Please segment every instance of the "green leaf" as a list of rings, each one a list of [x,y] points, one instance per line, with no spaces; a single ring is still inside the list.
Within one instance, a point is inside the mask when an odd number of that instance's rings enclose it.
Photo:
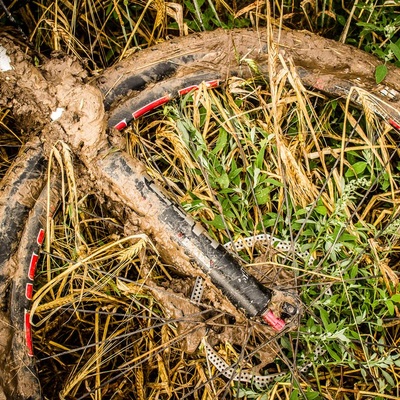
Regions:
[[[266,187],[268,188],[265,188],[256,192],[256,196],[257,204],[259,205],[263,205],[267,203],[270,199],[270,197],[269,195],[271,190],[270,187]]]
[[[320,311],[320,316],[324,326],[326,329],[329,325],[329,315],[326,310],[325,310],[321,308],[319,311]]]
[[[326,348],[329,354],[335,361],[340,362],[341,362],[341,358],[339,356],[331,347],[327,346]]]
[[[320,214],[324,216],[327,215],[327,210],[325,206],[321,205],[316,207],[315,206],[315,211]]]
[[[217,229],[221,229],[221,230],[225,228],[225,226],[222,218],[221,215],[216,215],[213,221],[208,221],[208,225],[209,224],[213,226]]]
[[[352,279],[356,277],[358,273],[358,265],[356,264],[352,266],[349,271],[350,275],[350,276]],[[343,264],[342,265],[343,267]]]
[[[307,400],[313,400],[322,399],[322,398],[318,392],[312,391],[312,389],[308,388],[307,389],[306,396]]]
[[[276,218],[271,218],[267,219],[264,219],[263,224],[265,228],[267,228],[275,225],[276,223]]]
[[[387,74],[388,70],[386,66],[387,65],[381,64],[376,67],[375,74],[376,83],[378,84],[382,82],[385,78]]]
[[[215,147],[212,151],[212,154],[217,154],[220,150],[224,149],[227,143],[227,132],[225,129],[221,128],[220,127],[219,134]]]
[[[262,147],[257,156],[255,164],[256,166],[257,167],[261,169],[263,165],[265,156],[265,147]]]
[[[191,13],[195,13],[196,11],[194,7],[190,1],[185,1],[185,3],[184,1],[185,5],[187,8]]]
[[[360,337],[359,333],[358,332],[349,330],[349,334],[350,334],[352,338],[359,340],[361,340]]]
[[[336,14],[336,16],[337,20],[340,25],[345,26],[346,22],[347,22],[346,18],[338,14]]]
[[[395,302],[400,303],[400,294],[394,294],[391,298],[392,301]]]
[[[347,170],[345,176],[348,177],[352,177],[352,176],[361,174],[366,169],[367,165],[368,164],[364,161],[360,161],[353,164],[352,167]]]
[[[176,121],[178,133],[179,132],[180,133],[183,140],[183,141],[188,148],[190,144],[190,137],[185,125],[179,119]]]
[[[353,235],[347,233],[343,233],[340,237],[342,241],[352,242],[356,242],[357,241],[357,237]]]
[[[253,184],[255,188],[258,184],[258,180],[261,170],[259,168],[255,167],[254,166],[253,177]]]
[[[392,42],[389,45],[389,47],[392,51],[398,60],[400,61],[400,49],[398,45]]]
[[[376,25],[371,23],[363,22],[357,22],[356,26],[357,25],[366,28],[373,31],[379,31],[379,27]]]
[[[300,209],[298,209],[295,213],[294,215],[297,216],[299,216],[307,214],[307,210],[302,208]]]
[[[289,400],[298,400],[299,398],[299,391],[298,389],[294,389],[291,394]]]
[[[385,379],[389,384],[390,386],[394,387],[395,385],[395,383],[392,376],[388,373],[382,369],[381,372]]]
[[[337,324],[333,322],[329,324],[326,327],[326,331],[330,333],[335,333],[335,332],[337,328]]]
[[[219,184],[222,189],[225,189],[229,187],[229,185],[230,181],[228,176],[226,172],[223,172],[219,177],[215,179],[215,182]]]
[[[283,184],[280,182],[272,178],[268,178],[264,181],[278,187],[283,187]]]
[[[394,305],[392,301],[388,300],[386,301],[386,305],[388,309],[390,315],[394,315]]]
[[[231,181],[236,185],[238,186],[240,182],[240,176],[239,176],[242,171],[242,168],[235,168],[237,169],[232,169],[228,176],[230,181]]]

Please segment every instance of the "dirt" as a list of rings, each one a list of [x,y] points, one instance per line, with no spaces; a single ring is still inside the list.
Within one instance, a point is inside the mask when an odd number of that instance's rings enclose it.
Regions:
[[[195,305],[191,303],[189,299],[178,292],[173,291],[172,288],[165,289],[153,283],[147,284],[148,285],[153,297],[164,307],[168,318],[177,320],[176,324],[177,326],[178,336],[182,336],[182,349],[190,354],[196,351],[202,339],[206,334],[206,327],[201,313],[201,309]]]
[[[150,195],[145,199],[132,182],[142,176],[145,169],[143,165],[109,144],[106,127],[108,116],[103,105],[104,98],[110,97],[125,77],[145,71],[160,61],[170,61],[178,64],[171,69],[171,77],[181,77],[199,70],[215,71],[224,79],[232,74],[246,77],[253,73],[243,58],[253,59],[259,64],[262,71],[268,73],[268,62],[274,58],[267,51],[268,38],[266,30],[254,31],[233,30],[228,32],[220,30],[213,32],[207,32],[169,41],[137,54],[105,72],[97,82],[98,87],[88,83],[85,71],[73,58],[57,56],[37,69],[30,58],[8,38],[0,38],[0,45],[6,49],[12,69],[0,73],[0,106],[10,108],[15,118],[28,135],[39,137],[44,147],[44,154],[48,157],[53,145],[62,140],[70,146],[76,161],[86,170],[84,177],[88,177],[90,189],[99,191],[103,197],[119,204],[127,217],[126,233],[140,229],[147,233],[154,241],[163,260],[173,265],[180,274],[190,276],[203,275],[208,288],[205,299],[214,307],[234,316],[240,329],[227,329],[211,334],[210,341],[227,340],[239,344],[243,341],[246,330],[242,328],[252,324],[215,288],[206,276],[190,262],[188,255],[177,244],[159,220],[160,210],[157,194]],[[384,85],[375,85],[374,71],[379,61],[371,56],[351,47],[304,32],[274,31],[275,42],[279,42],[279,52],[296,65],[305,85],[336,95],[342,95],[341,85],[361,85],[379,96],[381,88],[388,86],[395,92],[393,98],[384,98],[396,108],[400,108],[400,71],[390,66]],[[163,304],[172,318],[183,318],[198,311],[197,307],[170,290],[157,288],[152,293]],[[4,370],[5,360],[9,361],[11,332],[7,324],[8,312],[2,311],[0,329],[0,362]],[[195,349],[200,337],[206,332],[202,322],[186,340],[186,349],[190,352]],[[0,382],[0,399],[17,388],[15,383],[2,378]],[[253,328],[266,338],[274,334],[268,327],[255,324]],[[0,271],[3,281],[13,278],[13,270],[4,268]],[[291,297],[281,293],[279,298],[273,298],[272,307]],[[52,113],[58,109],[64,110],[58,120],[51,120]],[[183,62],[188,53],[195,55],[193,62]],[[14,361],[19,366],[23,357],[13,353]],[[118,146],[122,143],[114,135],[113,145]],[[190,324],[181,329],[193,328],[194,324]],[[263,363],[269,362],[268,356],[264,356]],[[1,201],[8,201],[3,195]]]

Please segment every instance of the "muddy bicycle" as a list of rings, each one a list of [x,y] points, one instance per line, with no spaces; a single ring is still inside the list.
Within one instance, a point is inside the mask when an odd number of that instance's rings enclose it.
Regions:
[[[230,381],[264,387],[284,375],[306,375],[307,364],[293,371],[267,373],[271,353],[274,359],[280,348],[276,344],[288,331],[297,329],[303,310],[296,290],[265,283],[265,272],[255,277],[244,269],[241,251],[261,242],[283,253],[284,262],[295,259],[311,266],[316,261],[310,251],[296,247],[295,241],[278,240],[265,229],[250,238],[233,239],[226,250],[181,208],[168,192],[177,190],[170,181],[157,183],[147,175],[143,163],[120,150],[124,137],[118,133],[135,121],[180,96],[190,96],[196,91],[200,93],[226,84],[228,77],[245,80],[259,79],[276,83],[277,77],[286,76],[288,85],[301,85],[369,111],[395,130],[400,130],[398,69],[390,68],[384,85],[376,85],[372,76],[377,60],[355,49],[303,32],[266,29],[207,32],[169,41],[134,55],[105,71],[91,83],[85,83],[79,72],[60,77],[65,60],[52,60],[39,71],[8,38],[2,38],[1,45],[10,60],[10,69],[0,73],[2,101],[10,107],[14,115],[35,128],[23,151],[2,181],[1,204],[1,306],[4,349],[0,358],[6,369],[1,384],[5,398],[42,398],[35,367],[32,322],[41,330],[40,336],[61,326],[47,321],[58,311],[63,324],[68,324],[72,313],[92,315],[94,327],[103,316],[107,327],[112,314],[125,328],[122,334],[116,327],[109,336],[95,332],[92,344],[79,346],[74,338],[75,348],[59,347],[55,354],[43,354],[37,365],[54,358],[67,365],[71,353],[83,354],[90,348],[101,348],[103,360],[87,357],[85,366],[96,382],[86,390],[73,378],[61,391],[62,397],[83,398],[108,390],[115,390],[129,373],[143,374],[143,364],[156,357],[146,379],[151,381],[156,370],[162,369],[163,361],[158,358],[185,342],[186,351],[193,354],[201,344],[220,384],[218,388],[209,389],[213,379],[206,377],[201,385],[183,379],[178,392],[181,398],[190,398],[207,390],[217,398],[229,395]],[[49,221],[60,208],[66,181],[70,194],[78,187],[68,172],[73,168],[72,153],[80,164],[81,179],[101,194],[101,199],[125,217],[125,225],[115,223],[110,230],[119,240],[103,244],[115,257],[108,270],[99,273],[101,277],[87,297],[84,287],[67,292],[66,278],[73,273],[79,281],[98,270],[103,254],[84,250],[73,261],[50,251],[50,235],[44,248],[45,237],[53,229]],[[138,245],[149,248],[148,261],[160,257],[171,269],[169,287],[160,282],[146,263],[135,272],[126,263],[118,264],[118,257],[125,259],[120,250]],[[234,364],[227,364],[214,350],[224,339],[236,345],[249,341],[249,345]],[[56,258],[62,263],[34,295],[33,285],[40,257],[46,265]],[[93,297],[107,299],[98,289],[106,287],[108,292],[125,293],[131,302],[127,305],[114,299],[107,305],[85,307]],[[111,360],[115,343],[123,344],[124,360],[116,359],[107,365],[112,373],[102,382],[100,370],[104,359]],[[141,342],[141,336],[150,331],[162,338],[162,346],[152,338],[142,354],[136,354],[129,341]],[[163,304],[165,310],[153,310],[147,302],[150,296]],[[258,371],[249,371],[245,363],[253,357],[259,361]],[[33,320],[33,314],[48,313],[41,323]],[[180,332],[177,340],[164,332],[168,329]],[[45,306],[39,304],[46,295],[53,299]],[[141,382],[133,384],[139,394]],[[131,253],[132,259],[140,253],[137,249]],[[50,168],[56,162],[65,166]],[[195,289],[191,294],[183,286]],[[238,140],[238,153],[242,156]]]

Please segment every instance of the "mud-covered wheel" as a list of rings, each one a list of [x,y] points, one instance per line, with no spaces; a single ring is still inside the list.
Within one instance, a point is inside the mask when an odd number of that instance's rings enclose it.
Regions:
[[[0,379],[0,397],[17,399],[42,398],[35,368],[34,350],[32,346],[30,305],[36,268],[44,238],[44,228],[50,211],[58,204],[59,184],[47,182],[47,165],[54,144],[60,141],[66,144],[83,171],[81,179],[91,179],[91,188],[101,194],[101,198],[124,210],[127,220],[124,233],[132,236],[136,231],[145,232],[154,242],[155,248],[165,262],[173,265],[177,273],[211,278],[210,291],[216,299],[222,292],[229,297],[220,296],[218,300],[236,323],[245,325],[246,317],[266,316],[266,310],[259,303],[255,309],[242,307],[251,300],[240,295],[240,284],[231,297],[224,286],[227,281],[214,275],[210,265],[217,243],[201,235],[201,229],[176,206],[168,198],[145,174],[143,164],[117,148],[121,138],[113,129],[122,130],[132,121],[177,97],[196,89],[204,83],[210,88],[222,85],[232,76],[248,78],[255,74],[254,65],[262,79],[268,79],[271,64],[281,55],[294,65],[296,75],[306,87],[334,97],[344,97],[359,107],[366,107],[396,129],[400,128],[399,102],[400,74],[396,68],[389,68],[384,87],[375,85],[373,72],[378,61],[360,51],[304,32],[282,31],[276,43],[277,31],[257,30],[216,31],[175,39],[134,55],[106,71],[93,84],[85,83],[84,74],[64,72],[67,76],[60,76],[60,65],[75,60],[51,60],[40,69],[7,38],[0,38],[2,49],[10,57],[11,69],[0,72],[0,103],[10,108],[23,129],[34,128],[34,133],[1,182],[0,193],[0,278],[1,332],[0,363],[4,372]],[[179,302],[159,287],[149,285],[148,292],[172,304],[168,310],[179,313]],[[201,238],[196,245],[186,239],[191,231]],[[258,334],[268,336],[263,325],[258,324]],[[278,306],[277,312],[290,317],[290,312],[282,313]],[[89,395],[104,386],[100,383]],[[40,288],[42,296],[48,288]],[[202,335],[208,330],[202,325]]]

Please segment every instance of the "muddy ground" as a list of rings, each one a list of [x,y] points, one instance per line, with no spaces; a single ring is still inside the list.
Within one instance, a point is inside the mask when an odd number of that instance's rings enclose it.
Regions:
[[[275,43],[280,36],[280,47],[271,46],[272,38],[266,30],[225,32],[220,30],[172,40],[148,50],[137,53],[106,71],[99,77],[90,77],[85,70],[74,58],[60,55],[48,60],[43,59],[39,67],[34,66],[32,55],[16,45],[11,37],[0,37],[0,45],[10,59],[11,70],[0,72],[0,106],[11,110],[20,127],[28,146],[34,144],[47,160],[55,143],[63,141],[73,150],[79,178],[78,185],[80,192],[97,191],[100,198],[112,204],[127,216],[125,230],[128,235],[142,230],[153,239],[163,260],[174,266],[176,272],[184,276],[204,276],[208,289],[208,300],[217,308],[233,315],[239,324],[245,322],[245,317],[215,288],[206,275],[193,264],[185,252],[171,237],[159,220],[158,200],[155,196],[145,200],[130,181],[145,172],[145,167],[138,160],[133,160],[123,152],[123,137],[116,132],[109,134],[108,119],[114,107],[105,108],[104,103],[110,104],[116,101],[119,108],[127,108],[116,91],[120,84],[133,75],[144,77],[145,83],[141,91],[150,90],[158,85],[150,78],[147,82],[144,72],[157,63],[184,59],[187,54],[196,55],[193,62],[178,65],[165,79],[179,78],[203,70],[217,73],[223,80],[232,74],[247,77],[253,73],[247,63],[236,61],[248,57],[258,62],[262,71],[268,76],[271,61],[278,63],[279,55],[297,67],[304,85],[334,96],[341,96],[349,86],[356,84],[380,96],[381,87],[389,87],[394,94],[388,101],[395,110],[400,108],[400,71],[390,67],[384,86],[376,87],[374,80],[374,72],[378,62],[375,58],[356,49],[303,32],[274,31]],[[0,294],[2,308],[0,312],[0,368],[3,372],[0,382],[0,398],[37,398],[36,385],[31,392],[22,375],[14,373],[32,362],[20,348],[13,347],[13,339],[17,334],[11,323],[8,304],[13,287],[12,282],[25,266],[20,266],[15,260],[24,220],[14,225],[15,240],[2,248],[3,256],[0,266],[2,290]],[[21,155],[1,183],[0,203],[2,224],[0,228],[4,236],[11,228],[3,221],[14,218],[13,211],[7,208],[10,202],[31,209],[38,194],[35,190],[26,195],[28,188],[37,186],[25,180],[20,192],[14,193],[11,186],[29,169],[37,172],[41,186],[44,181],[43,170],[24,161]],[[177,287],[153,290],[154,296],[165,305],[170,317],[177,318],[196,311],[196,306],[187,301],[182,301],[182,295],[188,295]],[[219,341],[222,337],[239,344],[243,339],[242,332],[232,329],[219,334]],[[186,350],[193,353],[204,332],[203,328],[187,339]],[[272,334],[270,328],[257,326],[267,338]],[[51,115],[58,109],[64,110],[60,118],[52,120]],[[125,93],[134,98],[137,92]],[[164,90],[168,89],[169,80],[164,86]]]

